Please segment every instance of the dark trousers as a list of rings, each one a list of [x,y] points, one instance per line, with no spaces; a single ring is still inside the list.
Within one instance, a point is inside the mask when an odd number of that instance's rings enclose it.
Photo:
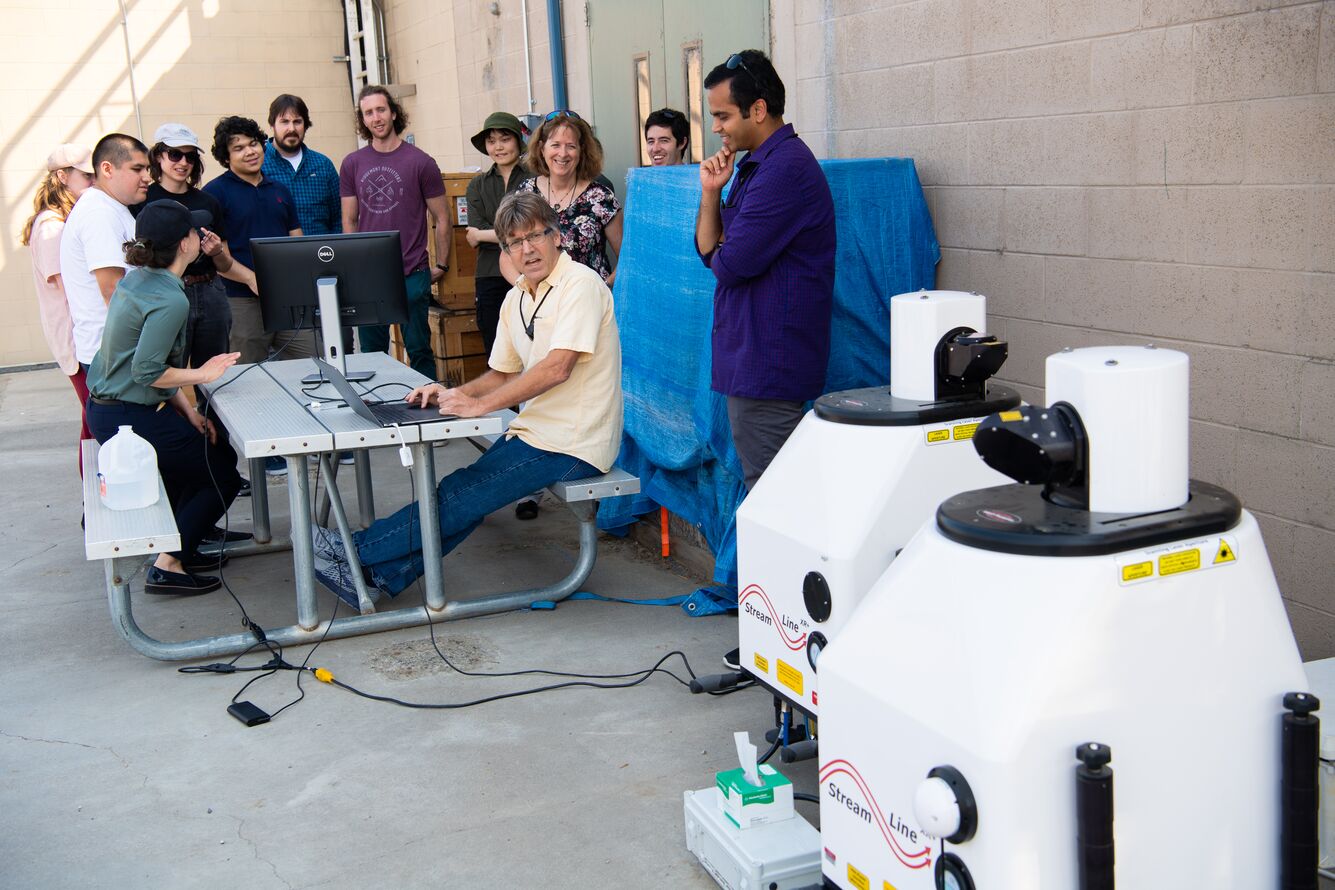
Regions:
[[[742,464],[746,489],[750,491],[803,417],[803,402],[727,396],[727,407],[734,445]]]
[[[212,444],[168,404],[160,408],[132,404],[104,405],[90,399],[87,405],[87,420],[94,436],[102,445],[117,433],[119,425],[130,425],[136,434],[148,441],[156,450],[157,462],[181,538],[182,550],[174,554],[178,557],[196,552],[204,534],[213,528],[235,498],[243,482],[236,468],[237,457],[220,427],[217,444]]]
[[[432,381],[437,379],[435,359],[431,343],[429,323],[429,309],[431,302],[431,286],[430,271],[424,268],[416,271],[405,278],[408,302],[408,319],[406,324],[401,326],[404,343],[411,367]],[[358,334],[361,352],[389,352],[389,330],[387,325],[360,326]]]
[[[502,303],[512,286],[502,276],[484,276],[475,279],[475,291],[476,321],[483,340],[484,350],[489,358],[495,340]]]
[[[215,277],[208,281],[184,285],[190,307],[186,327],[186,339],[183,359],[190,367],[199,368],[212,357],[229,351],[232,322],[232,310],[221,278]],[[196,399],[202,412],[207,403],[202,390],[196,390]]]

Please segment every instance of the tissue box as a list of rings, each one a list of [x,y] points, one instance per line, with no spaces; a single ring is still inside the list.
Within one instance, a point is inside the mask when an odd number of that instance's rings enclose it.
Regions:
[[[757,769],[762,785],[752,785],[746,780],[742,767],[716,773],[719,809],[734,825],[743,830],[759,825],[776,823],[793,817],[793,787],[790,781],[771,766],[762,763]]]

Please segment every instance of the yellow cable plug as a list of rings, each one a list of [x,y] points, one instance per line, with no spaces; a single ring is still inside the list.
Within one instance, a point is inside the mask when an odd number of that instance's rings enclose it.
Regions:
[[[324,668],[318,668],[313,672],[316,679],[325,683],[332,683],[334,679],[334,675],[328,670]]]

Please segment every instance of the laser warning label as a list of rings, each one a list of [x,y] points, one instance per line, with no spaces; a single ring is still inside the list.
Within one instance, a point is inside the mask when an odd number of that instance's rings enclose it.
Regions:
[[[1125,554],[1117,559],[1118,584],[1125,586],[1231,565],[1238,561],[1236,540],[1231,536],[1219,536],[1182,542]]]
[[[802,672],[780,659],[776,659],[776,668],[778,681],[790,689],[800,697],[803,693],[804,685],[804,678]]]

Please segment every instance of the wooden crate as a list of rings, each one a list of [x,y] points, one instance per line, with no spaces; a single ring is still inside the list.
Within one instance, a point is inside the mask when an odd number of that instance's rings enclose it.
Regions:
[[[476,269],[477,251],[466,242],[467,219],[466,192],[469,182],[475,174],[467,173],[444,173],[443,178],[446,190],[447,211],[453,228],[452,239],[452,253],[450,269],[445,276],[435,287],[435,300],[442,307],[452,310],[472,310],[474,306],[474,278]],[[428,242],[431,266],[435,266],[435,231],[433,223],[429,223],[430,227]]]
[[[474,313],[470,312],[450,312],[433,306],[431,313],[432,344],[436,359],[438,380],[449,386],[457,386],[482,374],[487,370],[487,358]]]

